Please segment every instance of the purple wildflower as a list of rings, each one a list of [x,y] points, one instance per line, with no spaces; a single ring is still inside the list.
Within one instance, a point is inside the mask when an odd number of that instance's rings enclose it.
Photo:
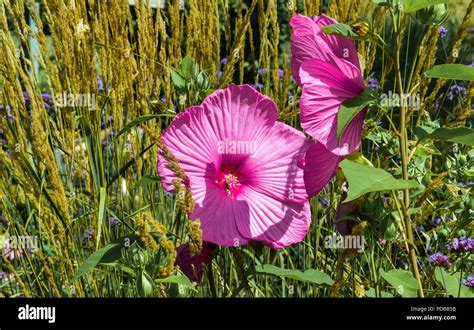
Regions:
[[[439,218],[440,217],[436,218],[432,220],[432,224],[433,226],[437,226],[441,223],[441,219]]]
[[[221,78],[223,74],[224,73],[220,70],[216,70],[216,73],[215,73],[218,78]]]
[[[82,238],[82,243],[83,247],[85,247],[89,244],[87,243],[94,238],[94,233],[92,229],[93,228],[89,228],[84,234]]]
[[[104,84],[101,78],[98,78],[97,81],[98,86],[98,90],[99,92],[103,92],[104,90]]]
[[[378,152],[379,148],[378,144],[377,146],[376,144],[374,148],[375,152]]]
[[[451,262],[449,256],[445,255],[441,254],[443,253],[438,252],[429,257],[429,263],[436,266],[449,267],[451,266]]]
[[[23,251],[17,246],[18,245],[13,243],[9,237],[5,242],[4,244],[3,255],[11,260],[13,260],[17,257],[20,257],[23,253]]]
[[[227,63],[227,57],[226,59],[225,57],[221,59],[220,62],[221,65],[226,65]]]
[[[452,101],[456,95],[460,97],[462,97],[466,95],[467,94],[467,90],[465,87],[457,85],[452,85],[454,86],[451,86],[450,90],[447,95],[448,99]]]
[[[470,252],[474,251],[474,238],[471,238],[466,236],[462,236],[458,238],[455,238],[449,243],[446,246],[449,251],[462,252],[466,251],[470,251]]]
[[[254,87],[254,88],[258,90],[258,89],[262,89],[264,87],[263,84],[259,83],[258,83],[252,86]]]
[[[114,217],[110,217],[109,220],[109,222],[111,226],[115,226],[119,224],[120,224],[120,222],[118,218]]]
[[[53,99],[51,94],[47,93],[44,93],[40,96],[42,96],[43,101],[48,102],[48,101],[52,101]]]
[[[423,226],[424,225],[417,225],[416,227],[417,231],[424,232],[425,230]]]
[[[326,209],[328,208],[328,204],[327,199],[328,198],[324,197],[320,199],[319,202],[325,210]]]
[[[444,38],[446,35],[448,31],[448,29],[444,26],[440,26],[438,29],[439,32],[441,37]]]
[[[285,77],[284,76],[285,74],[283,69],[280,69],[278,70],[279,76],[281,79]]]
[[[267,68],[261,68],[259,69],[258,70],[258,74],[261,75],[269,71],[268,70]]]
[[[378,82],[379,81],[375,78],[373,77],[368,79],[368,87],[371,88],[377,88],[379,87]]]
[[[163,103],[166,103],[167,101],[168,100],[164,97],[163,97],[159,100]]]
[[[465,280],[462,282],[465,286],[472,287],[470,288],[474,287],[474,275],[469,275],[466,280]]]

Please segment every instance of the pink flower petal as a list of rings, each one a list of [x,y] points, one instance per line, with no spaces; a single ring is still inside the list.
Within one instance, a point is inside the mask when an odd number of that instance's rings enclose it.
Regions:
[[[304,178],[307,192],[310,197],[314,196],[321,191],[328,182],[334,175],[339,163],[344,158],[334,154],[329,151],[319,142],[315,142],[307,151],[305,159]]]
[[[300,75],[303,86],[303,90],[300,103],[301,113],[301,124],[304,130],[324,145],[327,149],[336,154],[343,156],[351,153],[359,148],[363,122],[366,111],[361,111],[351,122],[341,136],[340,143],[337,140],[337,114],[340,106],[345,100],[359,95],[364,90],[363,81],[361,84],[356,80],[349,77],[332,64],[316,59],[306,61],[301,67]],[[341,62],[339,66],[347,66],[347,71],[351,71],[356,74],[358,69],[348,62],[342,59],[335,60]]]
[[[254,240],[262,241],[265,245],[275,249],[283,248],[303,240],[309,229],[311,221],[311,216],[309,202],[302,203],[288,202],[282,203],[270,197],[251,189],[247,189],[243,193],[246,203],[248,203],[249,217],[243,221],[238,221],[238,226],[239,230],[244,236]]]
[[[218,140],[222,141],[226,140],[243,141],[259,141],[264,137],[273,126],[278,116],[278,110],[276,104],[269,98],[257,92],[254,88],[249,85],[236,85],[232,84],[228,88],[217,91],[205,99],[202,105],[206,110],[206,115],[210,125]]]
[[[280,201],[294,201],[305,202],[308,198],[303,177],[303,167],[297,164],[304,159],[306,151],[312,143],[303,133],[285,124],[277,122],[270,133],[264,139],[259,142],[259,147],[251,159],[244,163],[241,170],[251,174],[247,176],[246,181],[248,186],[257,191]]]
[[[179,161],[180,165],[188,176],[191,182],[198,181],[202,183],[204,175],[214,175],[216,171],[211,171],[206,164],[212,163],[216,169],[221,165],[221,157],[235,158],[235,155],[222,155],[219,151],[219,144],[223,145],[240,142],[257,145],[259,140],[263,139],[273,126],[278,116],[278,111],[275,103],[269,98],[257,92],[250,85],[231,85],[227,88],[216,92],[206,98],[201,106],[191,107],[182,113],[178,114],[162,136],[162,140]],[[165,190],[174,191],[172,181],[175,177],[172,171],[168,169],[166,161],[160,153],[158,164],[158,172]]]
[[[290,23],[294,30],[292,38],[291,51],[292,49],[292,75],[296,82],[301,86],[300,73],[300,68],[304,61],[314,58],[319,59],[333,64],[338,66],[335,60],[336,58],[345,59],[351,63],[357,68],[360,68],[358,56],[354,43],[350,38],[333,35],[328,35],[321,31],[321,27],[332,24],[337,23],[337,21],[324,15],[319,16],[309,17],[298,14],[292,18]],[[341,66],[340,70],[346,73],[346,66]]]
[[[208,164],[212,164],[218,158],[217,147],[217,138],[208,121],[206,113],[202,107],[198,106],[190,108],[184,112],[177,115],[171,124],[162,136],[162,140],[166,144],[168,148],[179,161],[181,167],[192,181],[196,181],[202,182],[206,175],[213,175],[208,172]],[[173,192],[174,188],[172,181],[175,177],[174,173],[167,167],[167,163],[160,150],[158,162],[158,172],[165,190]]]
[[[245,200],[239,199],[230,199],[225,194],[214,182],[208,182],[207,190],[195,192],[195,189],[192,189],[193,196],[196,200],[196,207],[194,212],[190,216],[191,220],[200,219],[201,223],[201,228],[203,236],[203,240],[223,246],[239,246],[247,243],[250,239],[242,235],[237,226],[237,222],[248,222],[249,214],[249,207]]]

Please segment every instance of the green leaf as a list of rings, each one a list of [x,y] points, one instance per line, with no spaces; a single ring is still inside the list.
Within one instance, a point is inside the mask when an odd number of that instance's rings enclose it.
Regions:
[[[180,274],[178,275],[173,275],[165,278],[157,279],[156,278],[155,282],[160,283],[171,283],[181,285],[185,287],[189,288],[197,292],[196,288],[187,276]]]
[[[410,272],[405,270],[398,269],[394,269],[387,272],[380,268],[380,274],[389,284],[393,286],[398,293],[403,297],[417,297],[417,285],[416,280]]]
[[[171,77],[173,82],[173,83],[177,89],[184,89],[186,86],[186,82],[185,80],[178,71],[172,68],[170,68]]]
[[[369,290],[365,291],[365,293],[366,297],[373,298],[374,298],[376,297],[376,293],[374,288],[370,288]],[[387,292],[383,291],[381,291],[380,294],[382,298],[392,298],[393,296],[393,295]]]
[[[142,298],[148,298],[153,296],[153,281],[151,277],[144,271],[140,271],[136,282],[138,295]]]
[[[424,157],[432,155],[441,155],[441,152],[431,143],[422,143],[418,145],[418,147],[415,152],[415,155]]]
[[[174,115],[172,114],[149,114],[142,116],[135,119],[127,124],[119,131],[115,137],[115,139],[116,139],[123,134],[133,127],[138,125],[149,120],[162,117],[174,117]]]
[[[388,241],[393,241],[396,237],[397,232],[397,228],[395,220],[391,216],[387,216],[382,220],[381,224],[381,228],[384,236],[383,238]]]
[[[341,23],[334,23],[336,24],[332,24],[324,26],[321,30],[326,34],[336,35],[340,36],[351,37],[357,37],[357,34],[353,32],[351,27],[349,25]]]
[[[196,69],[196,65],[191,57],[187,56],[181,61],[181,67],[182,77],[183,77],[185,81],[191,80],[195,74],[197,70]]]
[[[446,4],[450,2],[450,0],[402,0],[403,7],[403,11],[407,13],[408,13],[427,7],[434,5],[441,4]]]
[[[426,138],[431,139],[443,140],[466,145],[470,146],[474,146],[474,130],[465,127],[449,128],[443,128],[433,129],[429,127],[425,126],[420,126],[415,129],[415,133],[421,140]]]
[[[426,71],[425,74],[427,77],[436,78],[448,79],[459,80],[474,81],[474,68],[467,65],[459,64],[440,64],[442,65],[437,65]]]
[[[337,137],[339,142],[343,132],[347,127],[349,123],[353,120],[355,116],[367,106],[373,102],[376,98],[372,88],[366,88],[360,95],[352,98],[348,99],[341,104],[339,108],[337,120]]]
[[[346,156],[346,160],[347,159],[354,162],[365,165],[373,166],[373,165],[370,160],[367,159],[362,153],[358,152],[355,152],[351,154]]]
[[[293,270],[280,268],[272,265],[266,264],[267,265],[259,266],[255,267],[255,272],[262,274],[269,275],[273,275],[297,280],[314,284],[323,285],[332,285],[334,282],[328,275],[316,269],[300,270]]]
[[[339,164],[349,184],[349,192],[347,198],[344,202],[349,202],[367,193],[377,191],[394,190],[415,188],[418,187],[418,183],[414,181],[398,179],[395,179],[393,176],[382,169],[356,163],[345,159]]]
[[[96,239],[96,250],[99,246],[100,239],[101,237],[102,229],[102,225],[105,212],[105,205],[107,194],[106,187],[102,187],[101,186],[99,195],[100,197],[99,203],[98,222],[98,231]]]
[[[110,263],[122,257],[121,252],[122,248],[127,247],[133,243],[137,239],[137,235],[128,235],[116,240],[109,244],[97,250],[90,255],[79,268],[73,278],[73,282],[82,276],[89,271],[93,269],[102,263]]]
[[[458,298],[469,297],[474,297],[474,290],[471,289],[465,286],[461,283],[462,280],[459,272],[455,275],[451,275],[443,269],[439,267],[436,267],[435,272],[436,280],[442,284],[448,294]]]

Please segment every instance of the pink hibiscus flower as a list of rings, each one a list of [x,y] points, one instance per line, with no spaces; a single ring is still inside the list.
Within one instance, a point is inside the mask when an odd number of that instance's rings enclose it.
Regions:
[[[236,246],[244,244],[251,240],[261,241],[266,245],[273,248],[282,248],[302,240],[308,231],[311,218],[303,170],[305,153],[314,143],[294,128],[277,121],[278,110],[274,102],[248,85],[232,85],[225,89],[217,91],[205,99],[201,106],[194,106],[177,115],[162,137],[163,141],[178,160],[182,168],[188,177],[192,196],[196,203],[195,211],[189,215],[192,220],[200,218],[203,240],[225,246]],[[160,154],[158,164],[158,171],[165,189],[172,192],[174,175],[168,168],[165,160]],[[319,175],[327,175],[327,180],[318,187],[311,188],[312,192],[319,191],[330,178],[333,172],[322,169]]]
[[[327,149],[336,154],[342,156],[352,153],[359,149],[363,122],[366,110],[361,111],[348,125],[338,142],[337,135],[337,115],[340,106],[345,100],[360,95],[364,89],[364,83],[354,42],[349,38],[326,34],[321,31],[321,27],[337,22],[323,15],[311,18],[296,14],[291,20],[291,24],[294,29],[292,40],[292,73],[295,79],[303,88],[300,105],[301,111],[301,124],[304,130],[324,145]]]

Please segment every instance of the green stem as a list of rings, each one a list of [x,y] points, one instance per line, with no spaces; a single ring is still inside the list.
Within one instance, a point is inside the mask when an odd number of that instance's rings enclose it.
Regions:
[[[409,213],[410,198],[408,189],[404,189],[403,194],[402,213],[403,211],[407,239],[409,240],[409,255],[412,268],[412,272],[416,280],[418,288],[418,297],[424,297],[420,274],[418,269],[416,252],[413,245],[414,243],[414,239],[412,227],[412,222]],[[406,116],[406,108],[404,102],[401,102],[400,107],[400,130],[399,128],[400,153],[402,165],[402,175],[404,180],[409,180],[408,169],[408,148],[407,139]],[[399,24],[395,19],[395,15],[392,14],[394,33],[393,37],[394,49],[394,63],[396,75],[397,87],[401,97],[402,99],[403,91],[400,63]]]

